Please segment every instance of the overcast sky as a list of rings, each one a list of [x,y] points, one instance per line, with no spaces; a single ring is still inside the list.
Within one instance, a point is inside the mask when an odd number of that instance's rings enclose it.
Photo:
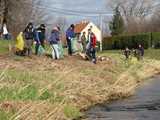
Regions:
[[[105,12],[109,14],[113,13],[110,10],[108,6],[107,8],[107,4],[106,1],[108,0],[43,0],[45,6],[47,6],[51,9],[52,7],[53,9],[56,8],[70,10],[76,11],[80,11],[84,12],[82,11],[95,12]],[[99,23],[99,17],[93,17],[96,15],[92,14],[87,14],[87,16],[89,15],[90,17],[87,17],[85,16],[86,14],[80,16],[76,15],[65,15],[61,13],[57,13],[51,10],[49,10],[53,16],[57,16],[57,17],[61,16],[65,16],[67,19],[68,24],[73,23],[75,23],[84,19],[90,20],[97,24]]]
[[[45,0],[45,4],[47,4],[54,7],[61,8],[69,9],[78,10],[86,10],[90,11],[94,10],[92,11],[99,10],[106,10],[106,0]]]

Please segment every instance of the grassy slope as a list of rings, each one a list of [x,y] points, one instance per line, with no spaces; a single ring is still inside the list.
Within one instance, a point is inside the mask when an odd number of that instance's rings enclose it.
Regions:
[[[147,49],[149,50],[145,50],[145,58],[153,59],[158,60],[160,60],[160,49]],[[107,52],[107,53],[112,55],[113,54],[121,54],[122,52],[118,50],[107,50],[109,51],[105,51],[104,54],[105,56],[106,52]],[[103,53],[102,52],[102,54],[103,54]]]
[[[79,57],[67,57],[63,60],[57,61],[52,61],[51,59],[44,57],[35,57],[32,59],[20,57],[0,57],[0,112],[0,119],[19,118],[24,119],[45,120],[50,119],[59,120],[75,118],[81,115],[79,111],[80,109],[84,109],[95,104],[114,99],[118,99],[129,96],[134,93],[134,90],[139,83],[146,78],[147,78],[160,71],[160,62],[156,60],[147,59],[150,58],[160,59],[157,57],[159,54],[159,50],[154,51],[149,49],[146,54],[146,58],[142,62],[128,61],[124,61],[124,59],[120,52],[114,51],[106,51],[100,54],[111,58],[110,60],[102,62],[98,62],[98,65],[93,65],[89,62],[81,60]],[[3,46],[1,42],[0,45],[2,50],[0,54],[8,52],[6,48],[7,44]],[[153,53],[157,55],[155,57]]]

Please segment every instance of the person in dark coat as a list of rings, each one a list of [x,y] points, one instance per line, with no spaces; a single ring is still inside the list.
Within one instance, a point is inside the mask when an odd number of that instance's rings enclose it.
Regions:
[[[35,33],[34,28],[32,23],[29,23],[25,29],[24,32],[25,42],[26,50],[26,54],[29,56],[31,56],[32,52],[32,48],[34,37],[34,31]]]
[[[130,54],[131,52],[127,46],[124,51],[124,54],[126,58],[126,60],[129,59]]]
[[[139,51],[141,56],[143,57],[144,55],[144,49],[142,45],[140,44],[138,48]]]
[[[36,31],[36,38],[35,36],[36,40],[35,38],[36,43],[35,50],[35,54],[38,55],[38,50],[40,45],[44,48],[45,48],[45,44],[44,46],[45,40],[45,33],[46,29],[45,31],[45,26],[46,25],[42,24],[40,26]]]
[[[142,45],[140,44],[139,43],[138,50],[138,60],[143,59],[144,53],[144,49]]]
[[[86,36],[86,32],[83,32],[83,35],[81,36],[81,40],[83,48],[83,53],[87,52],[86,51],[86,44],[87,40]]]
[[[67,30],[66,33],[66,37],[68,49],[68,54],[71,55],[73,54],[71,40],[72,42],[72,40],[75,36],[74,27],[76,27],[72,24]]]

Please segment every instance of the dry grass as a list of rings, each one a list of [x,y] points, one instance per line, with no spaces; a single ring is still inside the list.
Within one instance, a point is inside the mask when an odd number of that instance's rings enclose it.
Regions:
[[[93,105],[107,101],[124,98],[129,96],[133,94],[135,89],[141,81],[148,78],[157,73],[160,72],[160,62],[155,60],[145,59],[143,61],[134,63],[130,62],[124,62],[124,59],[118,54],[106,54],[106,53],[102,55],[107,55],[113,58],[108,61],[97,62],[99,63],[96,65],[94,65],[89,62],[81,60],[81,58],[77,57],[67,57],[63,60],[58,61],[54,61],[45,57],[33,57],[32,59],[26,58],[25,59],[17,57],[8,57],[0,56],[0,98],[0,110],[11,114],[8,119],[13,120],[69,120],[74,117],[78,117],[81,115],[78,110],[84,110]]]

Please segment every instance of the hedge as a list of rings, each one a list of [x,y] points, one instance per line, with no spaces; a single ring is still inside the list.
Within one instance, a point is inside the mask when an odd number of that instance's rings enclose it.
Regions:
[[[156,48],[160,48],[160,32],[155,32],[157,33],[152,33],[151,36],[152,40],[151,38],[152,47]]]
[[[144,48],[147,49],[150,47],[160,48],[160,33],[140,33],[142,34],[128,35],[115,36],[111,37],[105,37],[103,40],[103,50],[119,49],[124,49],[126,47],[130,48],[130,49],[134,48],[138,48],[136,47],[140,44],[143,45]]]

